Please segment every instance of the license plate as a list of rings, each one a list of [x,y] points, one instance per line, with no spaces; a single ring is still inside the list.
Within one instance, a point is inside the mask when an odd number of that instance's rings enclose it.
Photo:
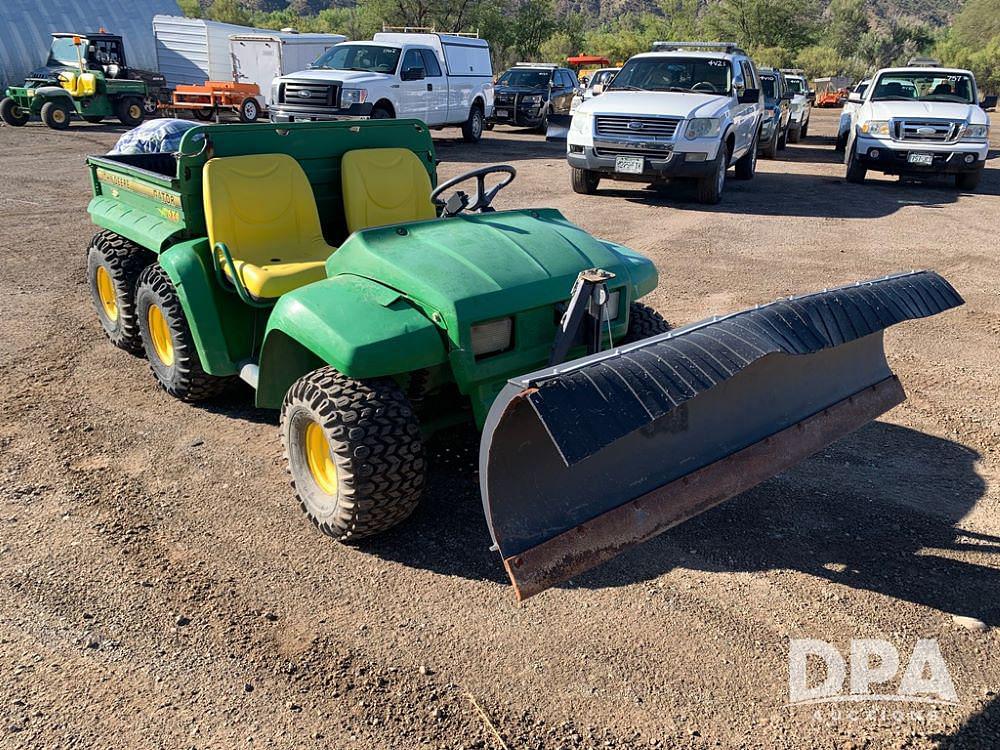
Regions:
[[[644,170],[644,158],[640,156],[617,156],[615,163],[615,171],[620,173],[641,174]]]
[[[928,153],[909,153],[907,159],[910,164],[930,166],[933,165],[933,155]]]
[[[509,110],[499,109],[497,110],[496,111],[496,117],[505,118],[509,116]]]

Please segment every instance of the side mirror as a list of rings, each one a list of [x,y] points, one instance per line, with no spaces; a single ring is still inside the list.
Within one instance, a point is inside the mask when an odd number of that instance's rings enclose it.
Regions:
[[[426,76],[424,67],[413,67],[412,68],[404,69],[401,75],[401,80],[406,81],[412,81],[423,80]]]
[[[816,99],[816,92],[812,90],[810,90],[807,94],[807,98],[809,102],[813,103]]]
[[[856,93],[850,93],[847,98],[847,102],[854,104],[862,104],[863,100],[861,95]]]
[[[760,98],[760,90],[755,88],[746,88],[739,92],[738,93],[738,102],[742,104],[750,104],[757,103]]]

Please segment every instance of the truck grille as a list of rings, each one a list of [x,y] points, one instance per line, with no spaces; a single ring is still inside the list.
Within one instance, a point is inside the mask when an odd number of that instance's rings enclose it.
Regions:
[[[945,143],[955,141],[961,132],[962,123],[953,121],[935,120],[895,120],[894,125],[894,135],[897,140],[902,141],[932,143]]]
[[[673,149],[669,146],[661,148],[651,147],[647,144],[637,147],[631,147],[618,144],[609,145],[595,144],[594,150],[595,156],[605,157],[628,156],[642,156],[646,158],[661,160],[668,160],[672,157]]]
[[[290,105],[297,105],[315,107],[336,107],[338,103],[339,87],[335,85],[315,82],[306,82],[286,81],[280,86],[279,101]]]
[[[638,116],[634,117],[613,115],[596,115],[596,131],[598,135],[621,136],[630,136],[639,138],[673,139],[680,120],[671,118]]]

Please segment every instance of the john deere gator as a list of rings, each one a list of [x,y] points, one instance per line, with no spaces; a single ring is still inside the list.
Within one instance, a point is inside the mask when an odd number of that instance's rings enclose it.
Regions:
[[[493,210],[492,201],[516,176],[512,166],[485,167],[437,185],[434,143],[419,120],[201,126],[186,132],[178,153],[89,157],[93,193],[88,212],[100,229],[87,250],[87,273],[98,318],[114,345],[144,354],[162,388],[188,402],[212,398],[237,376],[254,387],[259,408],[280,409],[280,432],[296,495],[311,522],[337,540],[358,540],[405,520],[422,496],[425,474],[424,437],[449,425],[470,420],[481,428],[480,475],[486,521],[519,598],[530,596],[765,480],[899,403],[905,397],[882,352],[882,328],[962,304],[952,286],[932,272],[909,273],[793,298],[670,331],[662,317],[638,301],[658,284],[652,262],[617,243],[595,238],[552,209]],[[454,188],[474,179],[474,195]]]

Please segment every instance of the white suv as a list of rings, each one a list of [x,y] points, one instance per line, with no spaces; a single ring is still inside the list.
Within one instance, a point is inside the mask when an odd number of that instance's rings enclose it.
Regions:
[[[640,54],[629,59],[599,97],[588,99],[575,108],[567,138],[567,158],[572,170],[572,187],[578,193],[592,194],[602,179],[655,183],[677,178],[695,179],[700,203],[717,203],[722,195],[727,167],[735,164],[737,179],[752,179],[756,169],[757,149],[763,115],[763,95],[755,66],[748,56],[733,43],[700,43],[656,42],[652,52]]]
[[[797,143],[801,139],[807,137],[811,114],[812,104],[815,99],[815,92],[810,89],[804,73],[801,69],[781,69],[788,90],[793,96],[790,105],[790,117],[788,137],[788,142]]]
[[[954,175],[958,189],[971,190],[978,186],[989,149],[989,117],[980,105],[974,75],[968,70],[943,68],[921,61],[923,65],[882,69],[875,74],[863,97],[852,94],[848,101],[858,106],[851,114],[851,126],[846,147],[846,180],[862,184],[869,169],[885,173],[917,177],[939,174]]]

